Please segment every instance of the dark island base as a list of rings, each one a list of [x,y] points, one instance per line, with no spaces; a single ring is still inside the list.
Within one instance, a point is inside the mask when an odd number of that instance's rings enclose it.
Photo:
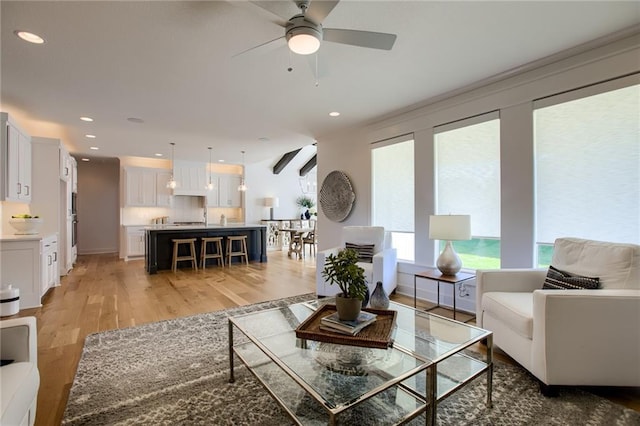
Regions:
[[[196,238],[196,255],[199,267],[200,263],[201,237],[222,237],[241,235],[247,235],[247,246],[249,261],[267,262],[266,231],[266,226],[243,226],[241,227],[228,227],[176,229],[148,229],[146,235],[145,266],[147,273],[154,274],[161,270],[170,270],[172,267],[173,245],[172,239]],[[217,265],[217,259],[207,259],[207,265]],[[178,268],[190,266],[190,262],[179,262]],[[186,254],[187,246],[181,246],[180,256]],[[240,257],[233,257],[231,263],[240,263]],[[227,239],[223,238],[223,252],[226,252]]]

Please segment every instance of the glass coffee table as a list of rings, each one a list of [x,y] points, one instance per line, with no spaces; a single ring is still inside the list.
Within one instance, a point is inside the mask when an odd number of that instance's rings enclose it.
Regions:
[[[425,412],[426,424],[436,424],[437,403],[483,374],[487,375],[486,405],[491,406],[493,360],[492,362],[492,332],[392,302],[389,308],[397,311],[396,324],[392,336],[392,345],[386,349],[360,347],[298,339],[295,332],[296,327],[312,314],[322,303],[332,303],[333,299],[323,299],[230,317],[228,322],[229,344],[230,382],[234,382],[234,354],[241,360],[296,423],[303,425],[340,424],[403,424]],[[486,355],[482,356],[464,349],[480,341],[486,341]],[[234,337],[234,330],[240,331]]]

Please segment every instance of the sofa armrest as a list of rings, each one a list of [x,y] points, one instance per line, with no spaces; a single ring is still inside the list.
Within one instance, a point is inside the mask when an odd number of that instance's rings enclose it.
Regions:
[[[586,385],[597,383],[602,385],[631,386],[640,386],[640,334],[637,329],[640,322],[640,290],[614,289],[600,289],[596,290],[535,290],[533,296],[533,325],[532,372],[546,384],[563,384]]]
[[[375,254],[372,261],[373,265],[373,277],[374,283],[372,283],[374,288],[377,281],[382,281],[385,292],[389,295],[395,290],[397,283],[397,249],[393,248],[387,248]]]
[[[24,317],[20,318],[10,319],[0,321],[0,354],[2,359],[7,360],[13,360],[17,362],[28,362],[37,363],[37,329],[35,317]]]

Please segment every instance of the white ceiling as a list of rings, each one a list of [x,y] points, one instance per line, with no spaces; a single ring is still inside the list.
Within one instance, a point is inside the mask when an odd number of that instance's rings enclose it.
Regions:
[[[61,138],[72,152],[81,155],[154,157],[155,152],[170,156],[170,142],[176,142],[176,159],[208,161],[208,146],[213,146],[213,158],[238,163],[245,149],[247,163],[273,158],[344,128],[362,124],[461,87],[602,36],[640,23],[640,1],[505,2],[341,1],[324,21],[324,27],[355,29],[398,34],[396,44],[390,52],[324,42],[318,54],[319,85],[315,87],[314,58],[292,55],[293,72],[288,72],[290,56],[283,39],[234,58],[237,53],[284,34],[284,30],[272,22],[275,15],[245,1],[113,1],[1,1],[1,108],[13,114],[32,135]],[[17,29],[34,32],[47,39],[44,45],[27,44],[12,33]],[[144,124],[129,123],[128,117],[143,118]],[[94,117],[94,123],[81,122],[79,116]],[[329,111],[341,111],[341,117],[330,118]],[[97,139],[86,139],[86,133],[96,134]],[[100,151],[90,151],[89,146],[98,146]],[[290,15],[297,10],[291,3]]]

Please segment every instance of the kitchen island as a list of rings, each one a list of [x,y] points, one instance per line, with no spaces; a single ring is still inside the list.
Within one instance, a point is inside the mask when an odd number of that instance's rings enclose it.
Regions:
[[[173,239],[196,238],[196,256],[200,258],[201,238],[206,237],[223,237],[223,251],[226,251],[226,237],[234,235],[246,235],[249,261],[267,262],[266,225],[259,225],[231,224],[226,226],[214,225],[179,226],[173,225],[156,225],[146,228],[145,249],[145,269],[150,274],[154,274],[161,270],[168,270],[172,268]],[[232,259],[234,263],[239,259]]]

